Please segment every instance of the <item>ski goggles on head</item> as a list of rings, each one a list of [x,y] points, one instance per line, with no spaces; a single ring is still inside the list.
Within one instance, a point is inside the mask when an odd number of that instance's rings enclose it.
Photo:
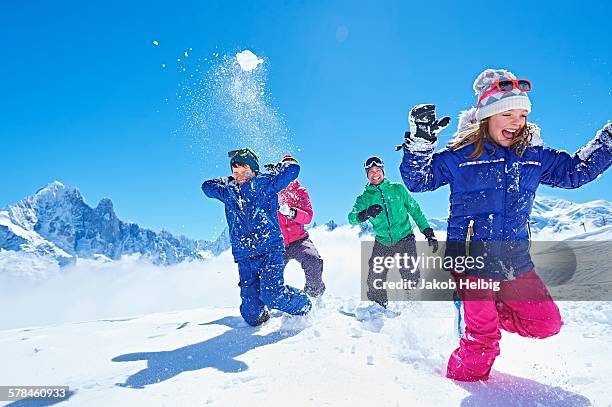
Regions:
[[[228,152],[228,157],[232,159],[239,156],[244,157],[250,156],[255,158],[256,159],[258,158],[257,157],[254,152],[253,152],[248,148],[243,148],[241,149],[233,150]]]
[[[522,92],[527,92],[532,90],[532,86],[530,80],[518,79],[513,80],[501,80],[494,83],[483,95],[479,97],[478,101],[477,106],[478,107],[483,99],[490,95],[494,93],[506,93],[510,92],[514,89],[517,89]]]
[[[384,164],[382,160],[378,157],[369,157],[364,164],[364,168],[366,172],[371,168],[376,166],[377,167],[384,168]]]

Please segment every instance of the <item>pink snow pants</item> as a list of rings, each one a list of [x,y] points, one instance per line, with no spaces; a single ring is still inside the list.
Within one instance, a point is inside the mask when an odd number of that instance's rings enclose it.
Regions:
[[[500,329],[526,337],[543,339],[557,334],[563,324],[558,308],[535,271],[531,270],[514,280],[500,281],[500,290],[496,292],[491,289],[457,289],[462,302],[465,322],[465,332],[460,341],[460,346],[451,354],[447,368],[447,378],[463,381],[476,381],[488,379],[495,358],[500,354],[499,341],[501,337]],[[453,274],[458,285],[463,278],[476,282],[480,277]]]

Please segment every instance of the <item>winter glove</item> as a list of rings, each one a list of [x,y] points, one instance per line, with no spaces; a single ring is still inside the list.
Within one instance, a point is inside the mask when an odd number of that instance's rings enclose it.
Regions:
[[[427,150],[433,147],[437,141],[437,134],[445,128],[450,123],[450,117],[447,116],[440,119],[436,119],[435,110],[435,105],[431,104],[420,104],[412,108],[408,116],[410,128],[410,132],[405,132],[405,142],[401,145],[409,150],[418,151],[422,151]]]
[[[430,247],[433,246],[432,251],[432,253],[436,253],[438,249],[438,242],[434,235],[434,230],[430,227],[427,228],[423,230],[423,232],[427,240]]]
[[[234,181],[234,177],[230,175],[231,176],[223,176],[216,179],[215,180],[217,184],[225,186],[229,184],[232,181]]]
[[[609,150],[612,149],[612,122],[608,122],[597,134],[596,136],[596,140],[603,146],[607,147]]]
[[[606,151],[612,152],[612,122],[608,122],[602,129],[597,132],[595,137],[583,147],[577,151],[577,156],[583,161],[587,161],[594,152],[599,149],[603,147]]]
[[[283,215],[291,219],[294,219],[297,213],[297,211],[293,208],[290,207],[286,204],[284,204],[279,207],[279,212]]]
[[[275,172],[277,170],[278,164],[279,163],[274,164],[270,163],[264,165],[264,169],[269,172]]]
[[[379,204],[374,204],[358,213],[358,218],[360,222],[364,222],[368,219],[377,217],[382,211],[383,209],[381,205]]]
[[[286,154],[279,163],[269,163],[264,165],[264,168],[269,172],[277,172],[284,163],[297,164],[299,164],[297,160],[292,156],[290,154]]]
[[[406,131],[404,135],[404,143],[400,144],[395,147],[395,151],[398,151],[404,148],[407,149],[408,149],[411,142],[412,142],[411,137],[411,133],[410,131]]]

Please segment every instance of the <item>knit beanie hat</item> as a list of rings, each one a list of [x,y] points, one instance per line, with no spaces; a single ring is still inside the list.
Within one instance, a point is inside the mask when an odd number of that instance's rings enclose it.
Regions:
[[[230,168],[232,168],[234,164],[247,164],[255,174],[259,174],[259,168],[258,159],[256,155],[248,148],[242,148],[244,149],[235,150],[228,152],[228,156],[231,158],[230,163]]]
[[[513,109],[524,109],[531,112],[531,103],[526,92],[520,90],[515,87],[510,92],[504,92],[494,91],[482,99],[477,107],[476,114],[476,120],[480,121],[486,118],[505,111]],[[485,93],[491,89],[492,85],[501,80],[517,80],[516,76],[512,73],[506,70],[500,69],[487,69],[478,76],[473,85],[473,89],[479,100]]]
[[[282,157],[281,162],[284,163],[286,163],[285,162],[298,164],[298,161],[290,154],[286,154]]]

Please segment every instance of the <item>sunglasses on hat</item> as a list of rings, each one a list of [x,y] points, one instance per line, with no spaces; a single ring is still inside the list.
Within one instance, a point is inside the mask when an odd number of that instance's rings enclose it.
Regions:
[[[519,79],[521,80],[501,80],[494,83],[483,95],[479,97],[477,107],[478,107],[483,99],[488,96],[494,93],[506,93],[510,92],[514,89],[517,89],[523,92],[527,92],[532,90],[532,86],[530,80]]]
[[[255,158],[257,158],[257,157],[254,152],[253,152],[248,148],[241,148],[243,149],[233,150],[228,152],[228,156],[229,158],[233,158],[239,156],[245,157],[247,156],[251,156]]]

